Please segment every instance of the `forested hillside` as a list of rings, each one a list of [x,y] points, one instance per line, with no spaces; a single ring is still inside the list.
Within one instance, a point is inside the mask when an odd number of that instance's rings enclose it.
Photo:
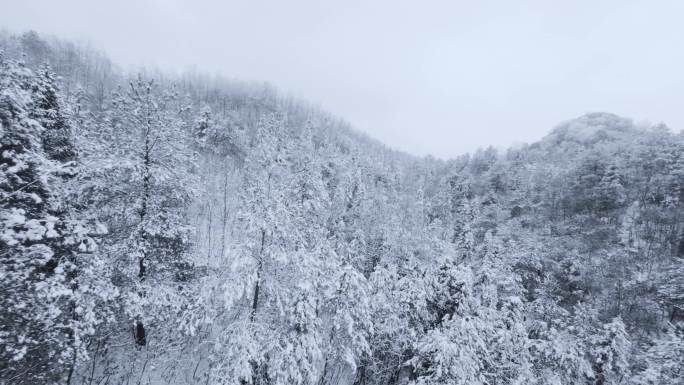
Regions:
[[[591,113],[559,125],[538,142],[503,151],[488,148],[448,161],[416,157],[390,150],[315,107],[282,96],[269,87],[196,74],[170,75],[151,70],[129,75],[92,48],[30,33],[0,35],[0,384],[265,384],[360,385],[431,384],[682,384],[684,376],[684,134],[661,125],[644,126],[608,113]]]

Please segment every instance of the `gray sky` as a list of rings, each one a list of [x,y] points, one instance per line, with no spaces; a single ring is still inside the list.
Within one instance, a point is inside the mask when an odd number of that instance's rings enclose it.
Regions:
[[[114,61],[125,66],[153,65],[170,70],[194,69],[245,80],[269,81],[283,91],[317,104],[392,147],[420,155],[450,157],[488,145],[501,146],[538,140],[557,123],[590,111],[609,111],[641,121],[664,122],[676,130],[684,128],[684,0],[533,1],[412,1],[386,0],[369,1],[159,0],[0,0],[0,26],[17,32],[29,29],[87,42],[106,51]]]

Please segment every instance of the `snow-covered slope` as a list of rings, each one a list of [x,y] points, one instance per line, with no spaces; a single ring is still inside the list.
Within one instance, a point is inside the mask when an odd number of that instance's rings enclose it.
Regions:
[[[268,87],[193,75],[175,77],[153,71],[129,76],[112,65],[104,55],[71,43],[29,34],[0,36],[0,145],[2,153],[0,184],[0,290],[3,294],[0,315],[0,384],[360,384],[678,384],[682,368],[684,305],[684,136],[662,126],[641,127],[613,114],[592,113],[561,124],[540,141],[501,153],[490,148],[446,162],[396,152],[355,131],[342,121],[304,103],[284,98]]]

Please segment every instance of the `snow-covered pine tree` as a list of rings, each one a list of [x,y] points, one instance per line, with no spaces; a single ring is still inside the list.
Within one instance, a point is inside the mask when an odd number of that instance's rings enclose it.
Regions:
[[[70,128],[60,109],[57,91],[48,72],[36,75],[22,64],[0,57],[0,150],[2,154],[0,184],[0,235],[0,272],[3,296],[0,338],[3,346],[0,375],[12,383],[23,384],[70,381],[83,336],[91,332],[92,303],[82,296],[88,283],[82,280],[89,275],[88,264],[79,260],[79,252],[89,252],[95,246],[84,223],[73,217],[73,208],[66,201],[67,186],[63,177],[74,173],[75,150],[69,138]]]
[[[160,90],[153,81],[137,77],[126,92],[118,93],[113,101],[112,121],[116,130],[120,132],[122,141],[115,144],[122,147],[132,173],[126,181],[129,194],[126,241],[123,251],[128,257],[128,265],[125,269],[128,282],[128,311],[134,322],[133,335],[137,346],[147,345],[150,326],[168,330],[166,323],[173,320],[176,309],[183,306],[183,296],[189,294],[190,289],[187,285],[191,275],[191,263],[187,257],[189,246],[189,227],[186,210],[194,193],[194,154],[188,139],[189,135],[172,103],[177,96],[173,90]],[[163,330],[158,330],[157,335],[164,336]]]
[[[590,353],[594,374],[592,381],[594,385],[615,385],[623,383],[626,379],[631,377],[631,372],[629,364],[629,360],[631,352],[631,343],[628,338],[623,321],[618,316],[604,325],[599,335],[596,335],[593,340]]]
[[[75,160],[76,156],[73,140],[71,136],[72,132],[68,119],[65,115],[59,101],[57,93],[56,76],[48,64],[44,64],[38,70],[36,78],[31,90],[37,107],[32,111],[31,117],[41,124],[45,128],[42,135],[43,145],[49,157],[60,162],[65,163]]]
[[[269,115],[259,120],[252,141],[251,156],[245,159],[243,177],[239,195],[240,209],[238,219],[242,234],[238,252],[240,257],[235,259],[231,270],[231,280],[222,286],[225,305],[237,312],[235,320],[221,329],[220,336],[221,343],[214,348],[214,358],[217,368],[211,375],[215,382],[230,384],[261,384],[269,378],[267,353],[270,345],[279,343],[270,327],[280,327],[274,306],[290,293],[282,280],[287,276],[281,273],[288,265],[289,259],[287,251],[292,250],[291,246],[296,230],[287,225],[292,223],[290,214],[285,204],[287,164],[282,139],[282,117]],[[223,361],[240,355],[239,365],[223,365]]]

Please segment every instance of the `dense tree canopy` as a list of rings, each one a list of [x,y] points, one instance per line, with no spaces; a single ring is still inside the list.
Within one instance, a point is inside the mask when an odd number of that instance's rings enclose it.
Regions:
[[[0,292],[0,384],[316,384],[392,385],[399,384],[679,384],[684,371],[684,135],[661,125],[647,126],[607,113],[591,113],[559,125],[538,142],[502,152],[489,148],[451,160],[421,159],[387,149],[318,109],[279,95],[271,89],[196,75],[170,76],[152,71],[131,76],[120,71],[102,55],[85,47],[28,33],[18,36],[0,34]]]

